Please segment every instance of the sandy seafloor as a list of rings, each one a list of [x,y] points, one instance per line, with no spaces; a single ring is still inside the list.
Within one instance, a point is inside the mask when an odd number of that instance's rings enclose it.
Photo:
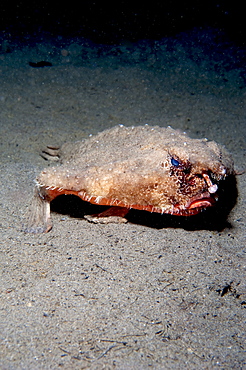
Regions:
[[[66,40],[59,38],[51,41],[18,43],[4,40],[0,57],[1,203],[1,369],[245,369],[245,309],[246,303],[245,276],[245,174],[236,176],[238,193],[237,201],[226,219],[208,222],[204,213],[197,223],[196,215],[184,220],[170,216],[152,215],[132,210],[132,221],[125,224],[91,224],[78,214],[82,202],[64,199],[65,209],[52,213],[53,229],[47,234],[24,234],[20,228],[32,196],[35,176],[48,164],[38,153],[48,144],[59,145],[67,141],[76,141],[118,124],[171,126],[188,132],[191,137],[212,139],[226,146],[233,156],[237,172],[245,169],[246,93],[245,54],[243,50],[223,40],[216,30],[195,31],[175,37],[156,41],[125,42],[118,46],[95,45],[85,40]],[[27,63],[45,61],[53,63],[52,67],[32,68]]]

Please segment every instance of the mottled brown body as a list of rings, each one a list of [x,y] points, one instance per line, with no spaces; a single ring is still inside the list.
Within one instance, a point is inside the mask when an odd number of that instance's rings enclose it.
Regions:
[[[220,144],[204,139],[191,139],[187,135],[169,127],[165,128],[145,125],[133,127],[118,126],[104,131],[83,141],[63,145],[60,150],[51,150],[50,155],[58,155],[61,160],[62,165],[44,169],[38,177],[36,183],[34,199],[30,211],[26,232],[48,232],[52,226],[50,218],[50,202],[60,194],[74,194],[86,201],[97,204],[121,207],[121,217],[131,208],[161,213],[166,213],[176,215],[193,215],[214,204],[217,199],[217,192],[220,181],[233,172],[233,161],[228,152]]]

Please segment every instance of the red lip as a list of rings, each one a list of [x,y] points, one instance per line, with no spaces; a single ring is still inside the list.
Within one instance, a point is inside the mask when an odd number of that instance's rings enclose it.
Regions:
[[[217,200],[213,197],[210,196],[212,195],[208,192],[206,192],[201,194],[200,194],[197,196],[190,199],[185,208],[189,210],[197,208],[206,208],[214,205],[216,201]]]
[[[204,209],[205,209],[214,205],[217,199],[216,195],[210,196],[212,195],[208,192],[204,192],[191,198],[186,204],[184,208],[179,208],[179,207],[178,203],[170,212],[166,212],[164,213],[169,213],[173,215],[182,216],[188,216],[195,215],[199,213]]]

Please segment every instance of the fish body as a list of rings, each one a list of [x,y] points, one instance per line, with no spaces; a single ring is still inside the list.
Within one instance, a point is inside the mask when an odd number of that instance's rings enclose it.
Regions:
[[[59,195],[66,194],[73,194],[90,203],[114,207],[111,212],[107,210],[106,217],[118,214],[122,217],[131,209],[182,216],[189,216],[194,215],[215,204],[218,198],[218,188],[226,177],[234,172],[232,157],[223,146],[207,139],[192,139],[184,133],[169,127],[149,126],[149,125],[130,127],[120,125],[101,132],[82,141],[64,144],[60,149],[50,150],[50,155],[59,158],[61,165],[45,168],[36,179],[34,198],[31,205],[25,232],[48,232],[52,226],[50,215],[50,202]]]

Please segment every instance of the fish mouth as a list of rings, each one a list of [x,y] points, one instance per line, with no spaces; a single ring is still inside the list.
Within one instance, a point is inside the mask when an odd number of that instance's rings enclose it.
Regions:
[[[209,207],[214,205],[217,199],[216,198],[213,194],[213,197],[209,192],[205,192],[203,193],[193,197],[189,200],[185,206],[185,209],[189,211],[189,210],[193,211],[197,210],[198,213],[199,211],[200,213],[201,209]]]
[[[184,211],[184,214],[189,215],[195,215],[205,209],[209,207],[211,207],[216,203],[217,199],[217,197],[213,196],[208,192],[204,192],[206,193],[203,193],[193,197],[186,203]]]
[[[182,216],[188,216],[195,215],[208,208],[214,205],[218,199],[216,195],[210,196],[212,195],[208,192],[204,192],[190,198],[188,202],[181,208],[177,203],[175,207],[173,207],[171,211],[165,213],[169,213],[173,215]]]

